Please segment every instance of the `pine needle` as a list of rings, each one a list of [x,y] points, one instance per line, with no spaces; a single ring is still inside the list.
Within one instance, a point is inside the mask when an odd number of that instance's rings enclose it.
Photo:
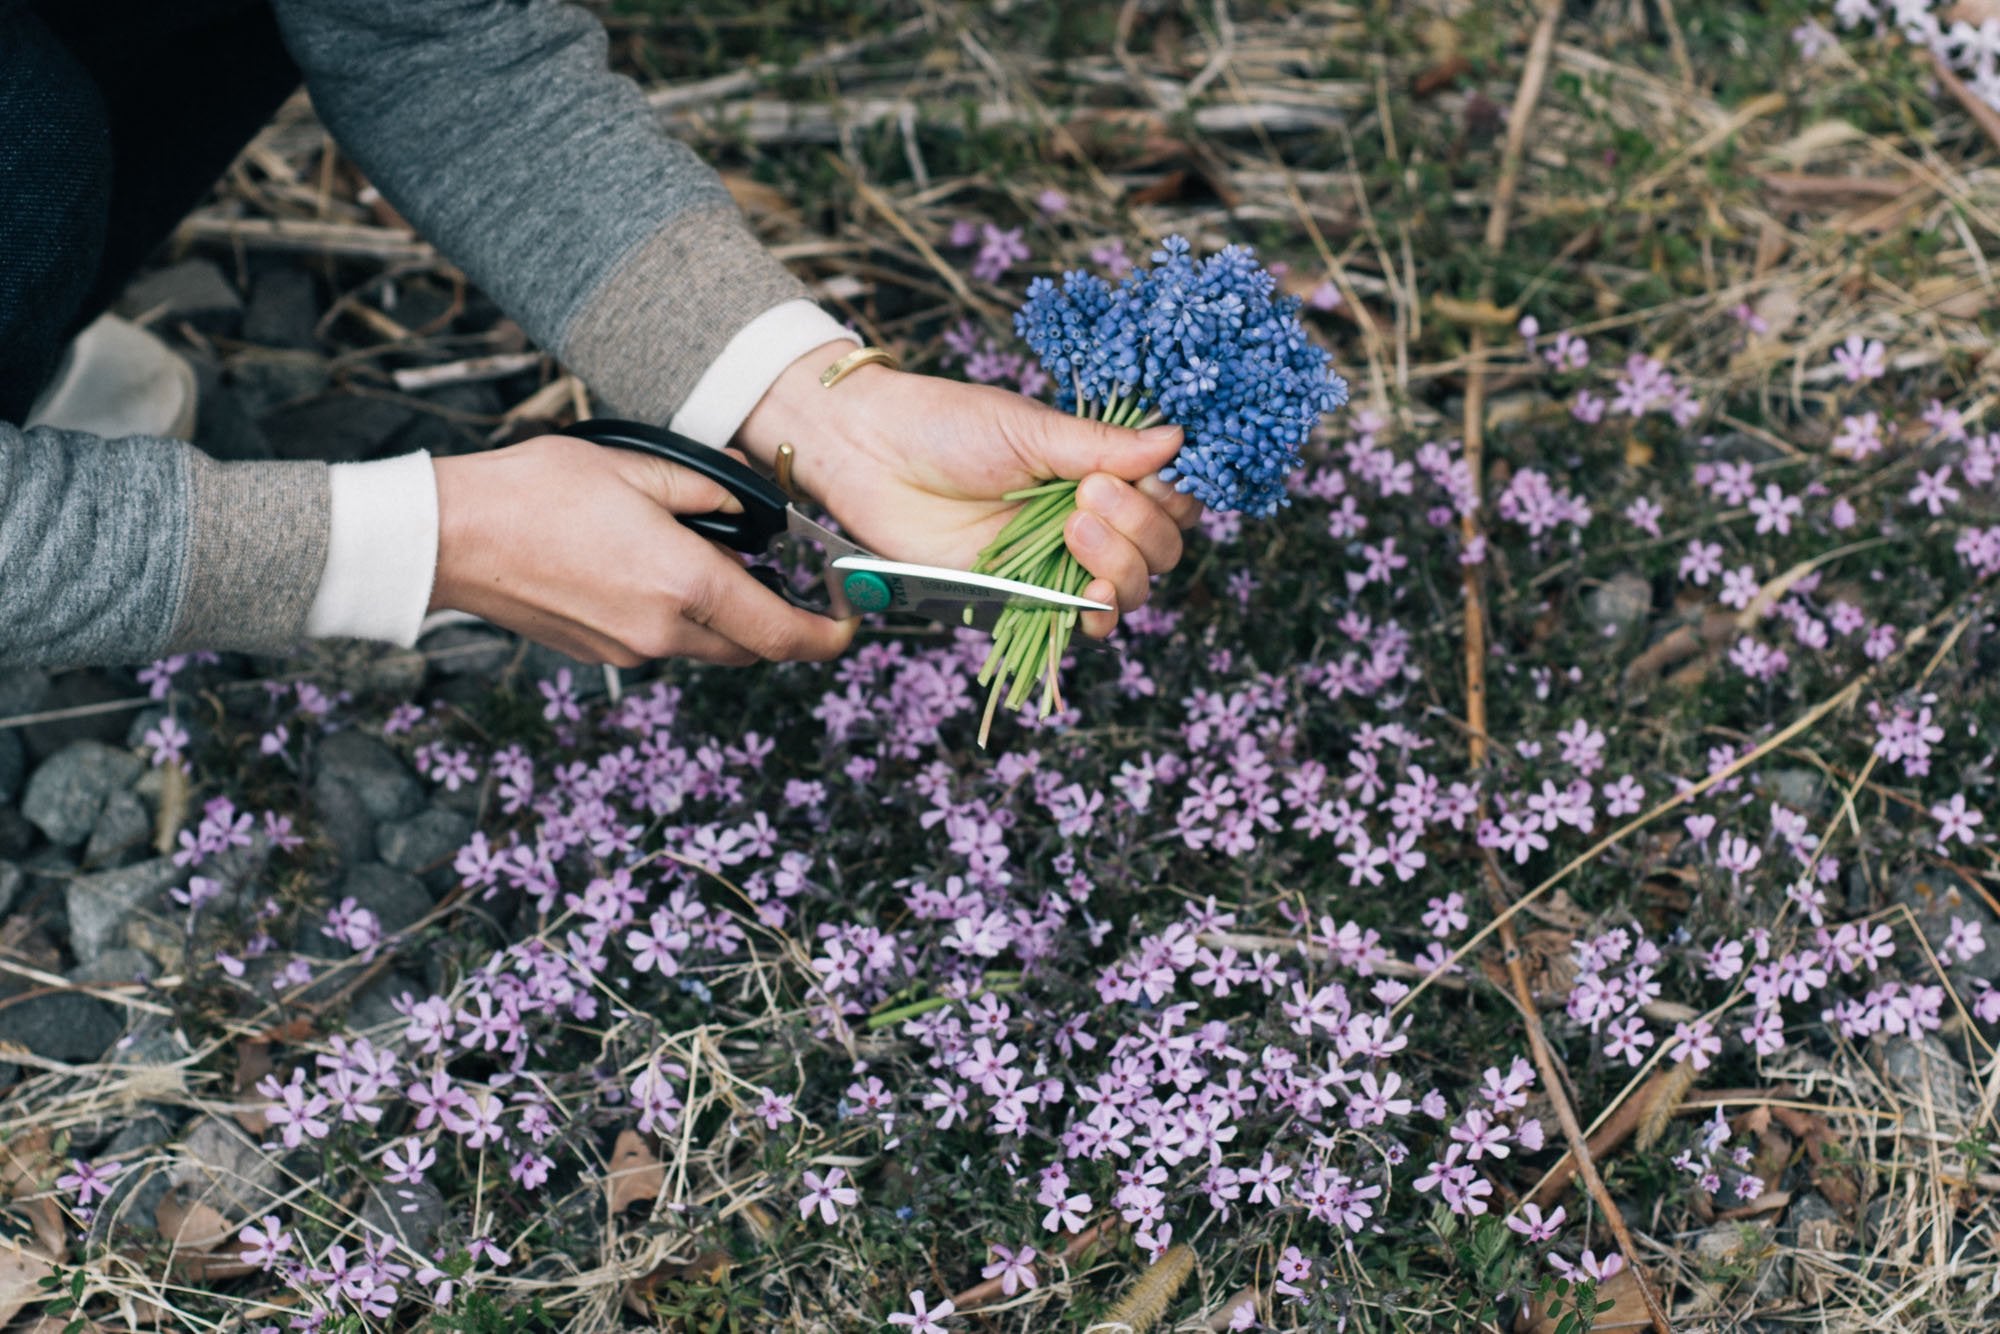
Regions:
[[[1174,1244],[1135,1283],[1105,1317],[1089,1326],[1088,1334],[1146,1334],[1163,1316],[1194,1268],[1194,1253],[1186,1244]]]
[[[1660,1087],[1657,1095],[1647,1106],[1640,1119],[1634,1135],[1635,1147],[1641,1150],[1649,1148],[1660,1139],[1669,1121],[1685,1100],[1694,1084],[1696,1072],[1692,1061],[1685,1061],[1673,1067]]]

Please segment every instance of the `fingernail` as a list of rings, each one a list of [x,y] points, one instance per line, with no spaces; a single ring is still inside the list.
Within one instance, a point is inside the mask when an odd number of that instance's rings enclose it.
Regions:
[[[1115,501],[1112,479],[1098,475],[1093,475],[1086,478],[1079,488],[1078,495],[1079,504],[1088,509],[1101,509],[1107,507]]]
[[[1164,444],[1178,439],[1181,430],[1178,426],[1170,424],[1162,424],[1145,429],[1139,433],[1142,441],[1150,445]]]
[[[1108,538],[1108,531],[1103,522],[1094,515],[1086,512],[1081,514],[1076,524],[1075,537],[1079,546],[1095,549],[1102,546]]]

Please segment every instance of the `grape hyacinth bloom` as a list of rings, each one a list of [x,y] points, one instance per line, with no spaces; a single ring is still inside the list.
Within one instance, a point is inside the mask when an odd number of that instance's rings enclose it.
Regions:
[[[1214,511],[1266,517],[1288,503],[1287,484],[1320,417],[1348,402],[1348,387],[1304,330],[1298,298],[1276,295],[1276,280],[1247,247],[1232,246],[1198,261],[1184,237],[1168,236],[1151,256],[1151,266],[1132,269],[1118,286],[1080,270],[1031,282],[1014,326],[1057,387],[1057,406],[1074,414],[1133,429],[1169,422],[1183,428],[1183,446],[1161,476]],[[974,567],[1075,595],[1090,577],[1063,546],[1063,526],[1076,507],[1076,481],[1055,481],[1009,496],[1026,503]],[[1056,676],[1076,613],[1008,608],[995,626],[993,646],[978,679],[992,689],[980,735],[982,745],[1003,693],[1010,708],[1021,709],[1036,679],[1043,682],[1041,717],[1062,708]]]

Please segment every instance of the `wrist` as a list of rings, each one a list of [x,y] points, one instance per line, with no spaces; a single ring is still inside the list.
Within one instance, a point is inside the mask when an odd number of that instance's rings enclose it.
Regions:
[[[475,565],[479,541],[477,517],[480,508],[477,498],[479,487],[477,466],[482,456],[436,457],[433,462],[437,490],[438,522],[437,558],[428,610],[471,610],[467,572]]]
[[[904,373],[879,364],[857,366],[832,389],[821,384],[821,373],[858,346],[853,339],[826,342],[794,360],[776,379],[743,422],[735,442],[765,468],[775,470],[779,444],[790,443],[795,449],[793,485],[825,506],[844,471],[842,461],[867,446],[877,432],[868,423],[880,420],[880,403],[893,394]]]

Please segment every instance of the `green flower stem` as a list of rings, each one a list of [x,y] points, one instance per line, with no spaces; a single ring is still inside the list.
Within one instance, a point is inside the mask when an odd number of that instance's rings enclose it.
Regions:
[[[978,673],[978,683],[990,689],[977,740],[986,746],[992,721],[1003,698],[1008,709],[1020,710],[1040,683],[1039,715],[1045,718],[1064,707],[1059,677],[1060,666],[1079,618],[1076,610],[1005,607],[995,621],[992,646]],[[1006,500],[1023,502],[1017,512],[979,555],[973,569],[1073,595],[1080,595],[1092,576],[1068,551],[1063,537],[1068,517],[1077,510],[1076,481],[1056,480],[1007,494]],[[1076,416],[1122,427],[1153,424],[1158,418],[1136,394],[1094,405],[1078,397]]]

